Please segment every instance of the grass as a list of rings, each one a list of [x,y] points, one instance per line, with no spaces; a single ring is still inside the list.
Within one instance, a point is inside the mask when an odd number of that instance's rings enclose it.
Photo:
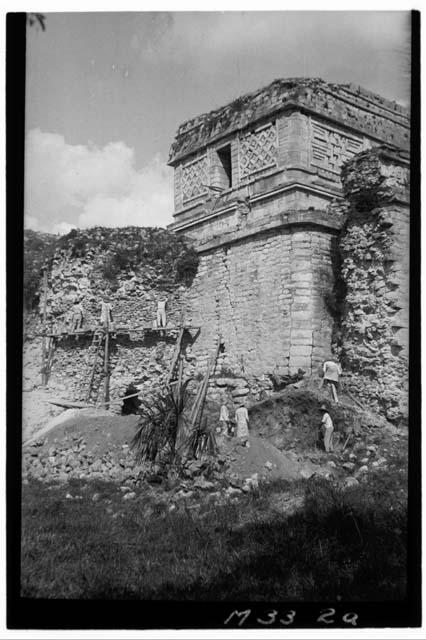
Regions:
[[[375,475],[371,482],[343,492],[324,480],[304,481],[291,485],[283,481],[261,486],[258,491],[222,506],[208,504],[206,498],[196,501],[200,508],[180,507],[170,512],[166,493],[162,501],[150,491],[140,492],[133,501],[124,501],[118,487],[107,483],[74,481],[65,486],[31,483],[23,487],[22,565],[21,592],[24,597],[42,598],[219,600],[311,600],[398,600],[405,596],[406,535],[405,474],[394,470]],[[281,498],[294,499],[294,495],[304,497],[304,506],[290,513],[283,511]],[[65,499],[67,492],[83,497],[79,500]],[[99,501],[91,500],[94,493],[99,493]]]

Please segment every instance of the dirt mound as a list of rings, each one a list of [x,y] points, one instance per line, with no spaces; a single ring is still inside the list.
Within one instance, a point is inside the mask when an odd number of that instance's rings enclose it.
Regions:
[[[257,473],[260,479],[269,479],[271,480],[279,478],[289,480],[299,479],[303,477],[308,477],[317,471],[317,466],[307,463],[300,464],[295,454],[280,451],[273,445],[265,440],[255,436],[250,436],[249,442],[251,447],[246,447],[234,440],[231,440],[222,446],[221,451],[226,458],[229,465],[229,474],[234,474],[241,478],[247,478]]]
[[[137,415],[122,416],[94,414],[92,410],[87,413],[84,409],[74,413],[65,421],[52,428],[45,436],[43,444],[40,448],[40,453],[47,451],[54,445],[83,438],[87,449],[96,455],[101,456],[114,449],[130,443],[136,431],[138,419]]]
[[[93,407],[94,408],[75,409],[68,409],[57,415],[50,420],[46,424],[35,431],[32,434],[29,438],[23,440],[24,447],[40,439],[44,439],[50,431],[54,430],[61,425],[63,426],[71,422],[86,420],[90,418],[103,417],[116,417],[109,411],[101,409]]]
[[[30,438],[38,431],[45,426],[47,422],[62,412],[62,409],[49,403],[50,396],[48,392],[40,390],[23,392],[22,397],[22,437],[24,442]]]
[[[66,482],[72,479],[100,479],[121,482],[129,480],[137,482],[142,468],[136,462],[129,445],[136,431],[137,416],[105,416],[83,415],[72,416],[51,429],[43,439],[39,439],[23,448],[23,478],[34,478],[42,480]]]
[[[339,404],[332,402],[323,390],[307,385],[300,385],[299,388],[289,387],[269,398],[252,406],[250,410],[250,429],[253,434],[265,438],[279,449],[303,451],[315,448],[320,439],[320,432],[321,416],[320,407],[324,402],[334,423],[335,435],[336,440],[345,440],[350,433],[362,433],[364,429],[375,428],[385,428],[389,426],[385,420],[376,414],[360,407],[352,400],[341,394]]]

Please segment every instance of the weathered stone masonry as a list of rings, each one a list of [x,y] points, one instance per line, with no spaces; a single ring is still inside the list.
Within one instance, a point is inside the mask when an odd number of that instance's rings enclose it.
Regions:
[[[281,373],[296,372],[300,366],[309,373],[321,360],[330,343],[332,326],[324,299],[324,293],[331,285],[333,275],[330,259],[333,237],[331,223],[326,232],[298,214],[287,215],[287,222],[253,237],[235,237],[232,242],[202,251],[204,245],[200,245],[200,263],[197,276],[191,289],[188,314],[192,313],[192,323],[202,327],[200,337],[194,346],[201,366],[214,347],[214,341],[219,333],[226,343],[223,367],[255,377],[271,373],[278,367]],[[335,219],[336,228],[339,221]]]
[[[409,123],[407,111],[402,107],[354,85],[335,85],[316,79],[276,80],[268,87],[242,97],[226,106],[188,121],[179,127],[168,161],[175,169],[175,221],[169,229],[194,237],[200,256],[200,268],[188,300],[187,313],[202,330],[194,349],[202,367],[206,361],[218,333],[224,338],[225,351],[218,366],[248,376],[263,376],[277,367],[281,373],[294,373],[300,367],[308,373],[315,371],[322,358],[330,356],[334,317],[326,301],[334,287],[333,276],[337,238],[345,221],[341,177],[342,166],[355,155],[385,142],[406,149],[409,141]]]
[[[346,285],[345,312],[342,320],[340,344],[344,366],[349,376],[347,383],[351,390],[364,398],[372,408],[383,412],[391,421],[402,422],[408,418],[408,363],[409,295],[409,154],[386,148],[379,148],[368,153],[361,154],[345,165],[342,173],[345,194],[350,204],[347,214],[347,222],[340,241],[340,250],[343,258],[342,276]]]

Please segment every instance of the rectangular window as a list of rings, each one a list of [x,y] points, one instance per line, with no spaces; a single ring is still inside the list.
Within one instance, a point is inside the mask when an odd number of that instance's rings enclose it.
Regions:
[[[219,186],[223,189],[228,189],[232,187],[232,172],[231,149],[231,144],[217,150],[218,164],[218,170]]]

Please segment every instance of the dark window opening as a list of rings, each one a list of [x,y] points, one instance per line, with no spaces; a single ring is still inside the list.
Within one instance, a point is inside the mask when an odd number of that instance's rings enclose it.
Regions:
[[[227,146],[217,150],[217,153],[219,161],[219,165],[220,185],[223,189],[227,189],[232,187],[232,172],[231,149],[231,145],[227,145]]]

